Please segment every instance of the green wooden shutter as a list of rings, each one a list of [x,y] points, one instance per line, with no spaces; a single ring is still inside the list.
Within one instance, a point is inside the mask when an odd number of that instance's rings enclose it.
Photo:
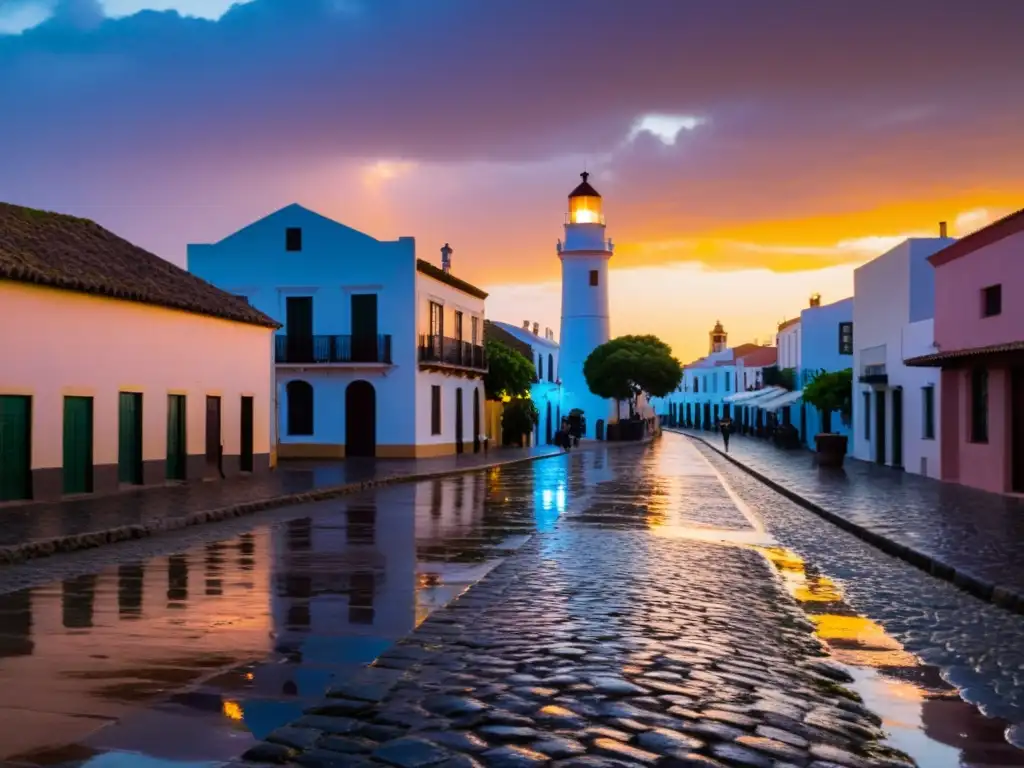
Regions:
[[[93,459],[93,401],[91,397],[77,397],[69,396],[64,398],[63,431],[63,490],[65,494],[87,493],[92,491]]]
[[[242,396],[241,401],[241,432],[240,471],[252,472],[254,468],[254,401],[252,396]]]
[[[187,453],[186,446],[186,397],[182,395],[168,395],[168,420],[166,474],[167,478],[173,480],[186,480]]]
[[[26,396],[0,396],[0,501],[30,499],[32,494],[31,469],[31,398]]]
[[[119,451],[118,456],[119,482],[131,484],[142,484],[142,394],[122,392],[119,396]]]

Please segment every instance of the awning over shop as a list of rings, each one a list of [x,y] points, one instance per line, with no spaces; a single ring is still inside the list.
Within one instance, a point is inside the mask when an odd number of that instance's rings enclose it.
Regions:
[[[741,406],[747,406],[759,408],[763,408],[765,403],[774,399],[787,392],[783,389],[778,387],[770,387],[759,391],[754,397],[738,403]]]
[[[904,360],[905,365],[913,367],[954,367],[976,363],[979,358],[1009,355],[1024,352],[1024,341],[1016,341],[1003,344],[956,350],[952,350],[911,358]]]
[[[747,405],[751,404],[752,400],[761,398],[767,395],[778,395],[786,391],[778,387],[770,386],[763,389],[750,391],[738,392],[723,398],[723,402]]]
[[[785,393],[769,400],[758,404],[758,407],[770,411],[776,411],[780,408],[788,406],[802,398],[803,393],[802,389]]]

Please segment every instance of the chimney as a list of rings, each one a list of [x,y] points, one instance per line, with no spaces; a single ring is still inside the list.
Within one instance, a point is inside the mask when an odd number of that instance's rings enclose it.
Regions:
[[[442,258],[441,259],[442,271],[447,274],[450,274],[451,270],[451,255],[454,251],[447,242],[441,249]]]
[[[947,238],[947,221],[939,221],[939,236],[942,238]]]
[[[529,331],[530,329],[530,321],[528,320],[524,320],[522,325],[523,329]]]
[[[812,308],[816,307],[820,307],[821,303],[821,297],[819,293],[815,293],[810,296],[809,305]]]
[[[534,322],[533,325],[533,334],[535,335],[539,335],[539,328],[540,330],[539,322]]]

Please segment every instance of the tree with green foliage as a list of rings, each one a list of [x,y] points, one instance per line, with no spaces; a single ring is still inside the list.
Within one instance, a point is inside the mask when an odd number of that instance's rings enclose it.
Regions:
[[[839,412],[844,424],[848,425],[851,421],[853,388],[852,369],[848,368],[840,371],[829,372],[822,369],[817,372],[803,390],[802,398],[805,403],[817,409],[822,415],[823,432],[831,432],[831,414],[835,411]]]
[[[506,397],[511,398],[526,397],[537,374],[533,361],[514,349],[496,340],[489,339],[484,342],[488,361],[488,372],[484,378],[485,391],[487,399],[499,401]]]
[[[513,399],[504,406],[502,413],[502,442],[507,445],[511,443],[522,446],[525,436],[533,433],[535,427],[539,421],[539,411],[531,399],[523,397]]]
[[[640,393],[645,394],[649,398],[664,397],[676,390],[682,379],[682,365],[672,354],[669,346],[653,335],[627,335],[612,340],[595,348],[584,363],[584,375],[591,392],[600,397],[615,400],[617,405],[624,400],[628,402],[631,416],[635,413],[636,398]]]

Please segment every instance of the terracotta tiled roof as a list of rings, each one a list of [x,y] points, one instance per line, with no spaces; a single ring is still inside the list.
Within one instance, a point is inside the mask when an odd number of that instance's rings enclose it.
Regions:
[[[795,324],[800,322],[801,318],[798,315],[797,317],[784,321],[778,325],[777,330],[780,332],[790,327]]]
[[[117,236],[90,220],[8,204],[0,202],[0,279],[147,304],[272,328],[281,327],[274,320],[250,306],[246,300],[223,291],[180,268]]]
[[[745,355],[741,359],[745,367],[760,367],[774,365],[777,361],[777,348],[773,347],[761,347],[756,350]]]
[[[915,367],[939,367],[952,366],[981,357],[1020,352],[1024,352],[1024,340],[1002,344],[933,353],[904,360],[905,365]]]
[[[422,273],[459,290],[463,292],[481,299],[487,299],[488,293],[446,272],[442,269],[427,261],[422,259],[417,259],[417,270]]]
[[[759,345],[751,343],[745,343],[733,348],[733,354],[734,360],[738,360],[745,355],[763,348]]]
[[[933,266],[937,267],[973,252],[1019,232],[1024,231],[1024,208],[978,230],[958,240],[952,244],[930,256],[928,260]]]

